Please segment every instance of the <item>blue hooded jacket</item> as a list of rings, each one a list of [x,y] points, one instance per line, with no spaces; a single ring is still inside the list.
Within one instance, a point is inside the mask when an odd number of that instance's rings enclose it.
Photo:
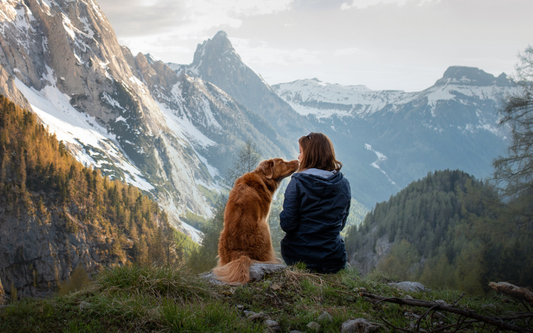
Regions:
[[[334,273],[345,267],[346,261],[346,252],[344,243],[339,234],[345,226],[350,207],[351,191],[348,180],[339,172],[334,172],[317,169],[308,169],[293,175],[285,193],[285,197],[283,205],[283,210],[280,214],[281,229],[287,233],[281,243],[281,253],[284,260],[288,265],[300,262],[305,263],[309,269],[322,273]]]

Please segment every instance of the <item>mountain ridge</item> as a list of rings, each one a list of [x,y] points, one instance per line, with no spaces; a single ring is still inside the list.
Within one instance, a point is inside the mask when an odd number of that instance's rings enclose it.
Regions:
[[[201,183],[212,191],[217,191],[217,185],[210,174],[202,171],[206,168],[199,155],[194,152],[187,138],[179,138],[167,128],[166,119],[137,71],[147,70],[149,65],[143,57],[134,57],[127,48],[120,46],[111,26],[95,2],[91,0],[74,2],[61,0],[46,2],[31,0],[23,2],[9,0],[1,3],[2,11],[6,20],[2,22],[2,32],[0,36],[0,75],[5,72],[15,79],[1,86],[2,92],[23,106],[34,109],[42,120],[54,129],[76,156],[87,163],[100,167],[105,174],[136,184],[143,183],[150,185],[142,187],[156,197],[169,212],[174,225],[180,229],[180,217],[188,207],[201,215],[209,216],[211,211],[204,195],[196,183]],[[21,97],[22,91],[31,98],[33,105]],[[65,119],[71,126],[63,127]],[[171,160],[164,156],[174,156]],[[21,44],[20,48],[12,47]]]
[[[337,140],[336,150],[347,161],[347,165],[354,177],[355,189],[354,197],[370,208],[373,202],[383,201],[413,181],[422,177],[430,170],[449,169],[461,169],[480,178],[488,176],[492,173],[492,159],[505,150],[507,128],[498,126],[499,117],[497,110],[506,94],[516,91],[516,85],[503,74],[496,77],[477,68],[451,66],[433,86],[419,92],[389,91],[375,91],[359,86],[347,86],[325,83],[315,79],[299,80],[289,83],[273,85],[273,90],[301,115],[313,121],[316,127]]]
[[[178,72],[183,71],[192,76],[198,77],[205,81],[213,83],[249,109],[257,113],[267,120],[284,137],[294,140],[299,137],[299,133],[308,132],[311,126],[307,119],[301,117],[286,103],[273,92],[271,87],[258,75],[250,68],[244,64],[242,60],[233,47],[226,33],[220,30],[213,38],[205,41],[197,46],[193,62],[188,66],[169,64]],[[296,148],[285,148],[287,152],[294,153]],[[283,146],[294,146],[294,143],[286,142]]]
[[[81,125],[88,138],[76,137],[74,129],[62,134],[68,147],[82,160],[100,167],[103,172],[138,185],[143,184],[170,213],[176,226],[188,210],[206,217],[211,215],[210,193],[219,192],[224,172],[231,166],[230,159],[247,138],[255,139],[264,158],[279,156],[289,158],[296,156],[297,139],[311,131],[322,131],[333,139],[340,159],[345,161],[343,171],[354,180],[354,197],[368,207],[386,198],[430,170],[441,168],[465,168],[478,176],[486,174],[494,152],[504,148],[504,131],[497,127],[497,98],[510,89],[502,75],[493,80],[481,71],[451,66],[437,84],[421,92],[373,91],[363,86],[344,87],[311,80],[318,87],[331,89],[326,93],[301,89],[280,90],[281,85],[271,86],[244,64],[232,45],[227,34],[222,31],[197,46],[193,62],[188,65],[166,64],[149,55],[133,55],[128,48],[119,45],[108,21],[93,0],[74,2],[61,0],[50,2],[50,6],[35,0],[29,0],[24,4],[12,0],[1,3],[12,15],[2,25],[0,64],[5,72],[15,78],[11,84],[0,86],[7,95],[21,99],[20,89],[32,99],[33,106],[44,105],[38,114],[59,132],[62,118],[74,117],[73,122]],[[20,42],[24,34],[29,36],[21,50],[13,50],[12,46]],[[495,81],[494,85],[474,86],[473,84]],[[458,157],[448,158],[452,151],[459,151]],[[472,77],[467,83],[462,77]]]

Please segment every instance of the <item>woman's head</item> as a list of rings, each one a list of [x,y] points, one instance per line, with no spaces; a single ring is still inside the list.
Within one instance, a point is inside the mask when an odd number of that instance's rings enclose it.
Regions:
[[[312,132],[307,135],[303,136],[299,139],[300,153],[299,157],[300,163],[299,171],[314,168],[330,171],[334,170],[339,171],[342,167],[342,163],[336,160],[334,148],[330,139],[325,135],[321,133],[314,133]]]

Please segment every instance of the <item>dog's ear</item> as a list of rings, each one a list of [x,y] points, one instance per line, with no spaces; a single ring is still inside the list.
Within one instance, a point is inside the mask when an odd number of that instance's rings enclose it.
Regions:
[[[262,170],[265,175],[265,176],[267,179],[271,179],[273,178],[274,168],[274,161],[272,160],[266,160],[268,161],[264,161],[261,165]]]

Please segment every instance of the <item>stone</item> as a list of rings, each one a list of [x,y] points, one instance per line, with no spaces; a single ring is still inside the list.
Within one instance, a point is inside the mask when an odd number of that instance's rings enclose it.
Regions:
[[[381,327],[382,326],[376,323],[366,321],[364,318],[356,318],[358,319],[349,320],[343,323],[341,327],[341,333],[365,333],[373,331]]]
[[[248,319],[249,321],[253,321],[265,319],[266,317],[266,316],[263,312],[257,313],[256,313],[252,311],[246,311],[245,309],[244,313]]]
[[[86,309],[91,307],[91,304],[85,301],[81,301],[83,302],[80,302],[79,308],[82,310]]]
[[[272,320],[266,320],[264,323],[267,328],[269,332],[281,332],[281,328],[280,324],[276,321]]]
[[[322,326],[318,323],[313,321],[308,324],[307,325],[308,328],[315,331],[319,331],[321,327]]]
[[[328,313],[325,310],[318,318],[317,320],[319,323],[332,322],[333,320],[332,316]]]
[[[409,292],[414,292],[423,291],[427,290],[424,285],[419,282],[403,281],[404,282],[392,283],[388,283],[388,285],[397,288],[397,289]]]
[[[435,300],[434,302],[440,305],[447,306],[449,305],[443,300]]]
[[[286,265],[278,264],[254,263],[250,268],[250,281],[261,281],[264,277],[266,274],[270,274],[283,270],[287,267]]]
[[[250,268],[250,282],[260,281],[263,280],[266,274],[271,274],[275,272],[281,271],[287,267],[286,265],[276,264],[258,263],[254,263]],[[201,274],[200,277],[205,279],[209,282],[216,285],[229,285],[218,280],[213,272],[213,271]],[[281,289],[281,286],[278,284],[273,284],[272,289],[275,290]]]

